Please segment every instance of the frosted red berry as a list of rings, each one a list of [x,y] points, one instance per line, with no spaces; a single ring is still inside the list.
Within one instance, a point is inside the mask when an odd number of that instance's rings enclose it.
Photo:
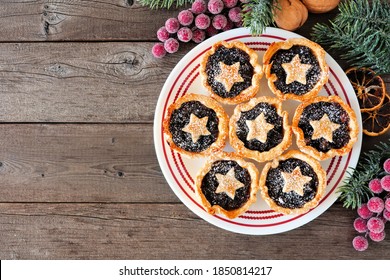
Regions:
[[[385,204],[385,209],[388,211],[390,211],[390,197],[388,197],[387,199],[386,197]]]
[[[368,185],[370,189],[373,193],[378,194],[382,192],[383,190],[383,188],[382,188],[380,179],[376,178],[370,181]]]
[[[189,42],[192,38],[192,30],[187,27],[183,27],[178,30],[177,35],[178,39],[183,42]]]
[[[219,30],[224,28],[227,24],[227,20],[226,16],[220,14],[215,16],[214,16],[212,21],[212,25],[215,29]]]
[[[161,42],[165,42],[169,37],[170,36],[168,31],[166,30],[165,26],[160,28],[159,28],[157,32],[157,37]]]
[[[383,231],[385,226],[383,221],[379,218],[375,217],[371,217],[367,222],[367,226],[368,230],[375,233],[379,233],[379,232]]]
[[[168,32],[172,34],[177,32],[180,27],[180,23],[179,23],[178,19],[174,18],[168,18],[165,23],[165,27]]]
[[[196,29],[193,32],[192,41],[196,43],[199,43],[205,40],[206,35],[204,30]]]
[[[381,180],[381,185],[384,190],[390,192],[390,175],[385,175]]]
[[[361,204],[361,205],[357,210],[358,215],[362,218],[365,219],[367,219],[373,216],[373,212],[372,212],[368,209],[367,204],[363,203],[365,204]]]
[[[386,221],[390,221],[390,211],[389,211],[385,209],[383,212],[383,217]]]
[[[184,10],[180,12],[179,12],[178,16],[178,20],[181,25],[183,26],[187,26],[191,25],[194,19],[194,17],[193,13],[189,10]]]
[[[359,217],[355,219],[353,224],[356,231],[360,233],[363,233],[367,231],[367,221],[364,219]]]
[[[164,46],[165,50],[169,53],[174,53],[178,51],[179,47],[179,42],[174,38],[170,38],[164,42]]]
[[[383,168],[386,173],[390,174],[390,158],[388,158],[384,163]]]
[[[368,247],[368,241],[365,237],[361,236],[357,236],[353,239],[352,243],[355,250],[360,251],[365,251]]]
[[[370,211],[376,213],[381,213],[383,211],[384,207],[384,200],[379,197],[371,197],[367,203],[367,206]]]
[[[236,6],[238,2],[238,0],[223,0],[224,6],[227,8],[232,8]]]
[[[156,43],[152,48],[152,52],[153,56],[157,58],[161,58],[165,56],[166,55],[166,51],[164,47],[164,44],[162,43]]]
[[[230,9],[228,13],[228,16],[231,21],[235,23],[238,23],[242,21],[241,10],[241,8],[237,7]]]
[[[191,11],[195,14],[200,14],[206,12],[207,6],[206,2],[203,0],[195,0],[192,4]]]
[[[386,236],[385,231],[383,231],[378,233],[370,232],[369,231],[369,236],[372,241],[379,242],[384,240],[385,236]]]
[[[196,16],[195,21],[195,26],[200,29],[207,29],[210,25],[211,22],[210,17],[205,14],[200,14]]]
[[[222,11],[224,7],[224,4],[222,0],[209,0],[207,7],[209,12],[212,14],[220,14]]]

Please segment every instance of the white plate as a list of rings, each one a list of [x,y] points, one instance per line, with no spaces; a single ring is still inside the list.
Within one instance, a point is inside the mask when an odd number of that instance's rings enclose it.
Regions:
[[[265,51],[272,42],[294,37],[303,37],[297,34],[276,28],[267,28],[266,32],[260,36],[252,37],[246,28],[239,28],[216,35],[200,44],[183,57],[170,74],[160,94],[156,109],[154,123],[154,142],[159,164],[166,179],[172,189],[182,202],[197,215],[214,225],[230,231],[246,234],[261,235],[278,233],[294,229],[311,221],[328,209],[336,200],[338,196],[336,192],[337,187],[345,178],[347,169],[356,167],[361,147],[362,136],[359,132],[359,138],[352,151],[347,155],[320,162],[327,173],[327,186],[325,196],[316,208],[303,215],[283,215],[272,211],[258,194],[258,201],[245,213],[234,220],[230,220],[221,215],[209,215],[203,208],[194,192],[194,178],[206,159],[188,159],[171,150],[164,140],[162,129],[162,122],[165,116],[168,106],[178,98],[189,92],[208,95],[207,91],[201,84],[198,68],[202,55],[216,42],[222,40],[228,41],[235,40],[241,41],[257,51],[261,62]],[[338,95],[356,111],[361,132],[361,120],[358,102],[353,89],[344,72],[331,56],[327,54],[326,59],[330,69],[329,81],[321,91],[319,95]],[[289,112],[290,124],[295,109],[299,103],[295,101],[285,101],[282,108]],[[265,78],[263,77],[258,95],[264,95],[273,96],[268,87]],[[234,106],[224,106],[228,114],[232,114]],[[255,163],[261,172],[263,164]],[[228,144],[225,150],[232,151]],[[290,149],[296,148],[294,144]]]

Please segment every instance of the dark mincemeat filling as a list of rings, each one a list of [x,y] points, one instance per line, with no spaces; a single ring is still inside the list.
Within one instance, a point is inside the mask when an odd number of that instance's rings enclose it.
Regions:
[[[312,167],[307,163],[299,159],[291,158],[284,161],[280,161],[278,168],[271,168],[268,172],[266,180],[266,185],[268,189],[268,194],[275,203],[280,206],[284,208],[288,208],[292,209],[299,208],[303,207],[306,203],[314,199],[317,192],[318,184],[318,178]],[[310,176],[312,180],[304,185],[304,195],[302,196],[293,191],[288,192],[286,193],[282,191],[284,185],[284,181],[281,172],[291,173],[299,165],[302,175],[306,176]]]
[[[308,105],[303,111],[297,126],[303,130],[306,145],[313,147],[319,151],[323,152],[327,152],[331,149],[339,149],[345,146],[350,140],[349,121],[350,119],[348,114],[338,103],[332,102],[319,102]],[[313,131],[313,127],[309,124],[311,120],[320,120],[324,114],[328,115],[330,121],[337,124],[340,124],[340,127],[333,132],[333,142],[330,142],[323,138],[312,140]]]
[[[271,69],[271,73],[276,75],[278,78],[274,83],[277,89],[284,93],[292,93],[298,95],[302,95],[308,92],[313,89],[316,84],[319,80],[320,75],[321,71],[318,61],[312,52],[310,48],[305,46],[297,45],[287,50],[279,50],[275,53],[271,59],[272,65]],[[306,77],[306,84],[302,84],[296,81],[286,85],[286,73],[281,64],[290,63],[291,61],[298,53],[302,64],[309,64],[313,66],[307,71]]]
[[[174,110],[171,116],[169,129],[172,135],[172,139],[175,144],[179,147],[187,151],[192,152],[200,152],[205,150],[211,145],[215,142],[218,137],[219,133],[218,127],[219,121],[215,111],[207,107],[198,101],[190,101],[182,104],[180,108]],[[189,124],[191,114],[193,114],[199,118],[208,117],[208,121],[206,126],[211,135],[202,135],[195,144],[192,140],[191,134],[183,131],[182,130],[185,126]]]
[[[240,166],[236,161],[226,160],[221,160],[213,163],[210,170],[204,177],[201,184],[201,190],[204,195],[211,205],[217,205],[221,206],[224,210],[232,210],[237,209],[241,207],[249,200],[250,192],[251,178],[248,170]],[[215,192],[218,186],[218,182],[215,174],[218,173],[224,175],[228,173],[231,168],[234,168],[235,174],[235,178],[239,181],[245,186],[236,190],[234,200],[230,198],[227,194],[223,193],[217,193]]]
[[[223,98],[233,98],[240,94],[244,90],[251,86],[254,72],[253,66],[250,63],[250,58],[248,54],[240,49],[236,48],[227,48],[221,45],[208,59],[206,66],[207,80],[208,83],[211,87],[214,93],[218,95]],[[239,61],[240,63],[239,73],[244,80],[243,82],[238,82],[234,84],[228,93],[222,83],[215,81],[215,77],[220,73],[220,68],[219,63],[222,62],[228,65],[232,65]]]
[[[276,146],[282,142],[283,136],[283,118],[277,114],[277,111],[275,107],[265,102],[261,102],[249,111],[241,112],[241,116],[237,122],[237,129],[236,134],[239,139],[243,142],[245,147],[249,149],[261,152],[268,151]],[[265,143],[263,143],[256,139],[247,140],[247,136],[249,132],[249,129],[246,124],[246,120],[253,120],[257,118],[261,113],[264,113],[265,118],[268,123],[274,125],[274,128],[269,131],[267,135],[267,139]]]

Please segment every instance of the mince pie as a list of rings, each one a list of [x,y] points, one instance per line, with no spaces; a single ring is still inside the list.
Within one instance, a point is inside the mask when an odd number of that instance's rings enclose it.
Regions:
[[[210,154],[223,149],[228,133],[228,117],[221,106],[216,101],[209,97],[196,94],[187,94],[169,106],[167,115],[163,123],[163,130],[167,141],[171,148],[182,154],[192,157],[201,156],[206,156]]]
[[[274,211],[286,214],[302,214],[317,206],[324,194],[326,187],[326,173],[323,169],[318,161],[303,153],[295,150],[292,150],[283,155],[266,164],[260,176],[260,186],[261,196]]]
[[[213,45],[211,49],[205,53],[200,64],[200,73],[203,81],[203,85],[207,88],[213,98],[220,102],[228,104],[237,104],[248,100],[256,95],[259,88],[260,80],[262,76],[262,69],[258,62],[258,57],[255,51],[247,47],[244,43],[236,41],[230,42],[220,41]]]
[[[198,174],[196,180],[196,192],[207,212],[211,214],[222,214],[231,219],[235,218],[246,211],[252,203],[256,202],[256,194],[258,190],[258,181],[259,177],[258,172],[254,164],[245,161],[241,158],[231,153],[220,153],[210,157]]]
[[[325,61],[325,51],[317,44],[307,39],[301,38],[293,38],[282,42],[276,42],[272,43],[264,55],[263,60],[265,76],[268,80],[268,84],[272,92],[278,96],[281,100],[289,99],[293,99],[302,101],[311,99],[316,96],[328,79],[328,67]]]
[[[270,160],[282,154],[291,144],[292,133],[291,128],[288,124],[288,113],[282,110],[282,104],[278,99],[270,97],[261,97],[252,99],[247,103],[238,105],[235,109],[230,121],[229,128],[230,145],[236,150],[239,155],[261,162]]]
[[[324,97],[320,96],[308,102],[299,105],[294,115],[292,127],[297,139],[297,144],[300,150],[310,155],[319,160],[324,160],[336,156],[340,156],[349,152],[357,140],[358,132],[358,125],[354,111],[337,96]]]

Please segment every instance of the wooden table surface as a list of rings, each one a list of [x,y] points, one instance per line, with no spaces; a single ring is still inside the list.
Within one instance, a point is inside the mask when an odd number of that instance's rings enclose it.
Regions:
[[[150,50],[156,40],[155,33],[168,17],[177,15],[178,10],[153,12],[131,0],[72,0],[0,0],[0,240],[0,259],[292,259],[390,259],[390,237],[378,244],[371,243],[367,251],[359,253],[352,248],[351,241],[355,234],[352,224],[356,215],[355,211],[344,209],[338,201],[318,218],[299,228],[282,234],[263,236],[251,236],[233,233],[215,227],[191,212],[175,195],[167,183],[157,162],[152,135],[154,111],[160,91],[169,73],[178,62],[195,45],[187,43],[178,53],[159,60],[152,57]],[[322,15],[310,15],[305,25],[296,32],[308,38],[314,22],[325,22],[335,16],[335,11]],[[363,137],[363,152],[374,144],[389,138],[390,132],[378,137]],[[390,76],[384,76],[389,90]],[[347,67],[344,61],[337,60],[343,67]]]

